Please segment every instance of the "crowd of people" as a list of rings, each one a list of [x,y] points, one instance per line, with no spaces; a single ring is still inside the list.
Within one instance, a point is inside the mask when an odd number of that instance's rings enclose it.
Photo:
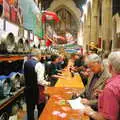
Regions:
[[[83,99],[79,102],[82,102],[85,106],[85,108],[83,112],[95,120],[119,120],[120,118],[120,64],[120,51],[114,51],[110,53],[106,52],[104,53],[103,57],[100,56],[95,53],[91,53],[89,54],[83,55],[79,53],[75,53],[71,54],[72,55],[68,57],[62,54],[62,52],[59,56],[57,55],[50,55],[42,54],[39,49],[34,49],[32,52],[32,56],[27,59],[27,60],[24,64],[25,86],[25,95],[27,106],[27,110],[28,120],[34,120],[34,113],[35,105],[37,105],[38,111],[38,116],[39,116],[44,108],[46,102],[46,98],[44,92],[45,87],[48,86],[54,86],[56,83],[58,79],[63,77],[61,73],[61,71],[67,67],[70,72],[75,73],[75,72],[79,73],[79,74],[82,79],[85,89],[80,93],[76,93],[76,97],[80,97]]]
[[[28,57],[26,61],[25,59],[24,67],[25,85],[25,96],[27,108],[27,112],[28,120],[34,120],[34,111],[36,104],[37,106],[38,112],[38,116],[39,116],[43,109],[45,105],[46,101],[45,94],[44,95],[44,90],[46,86],[54,86],[57,81],[58,78],[63,77],[60,74],[60,70],[65,68],[67,64],[67,58],[63,55],[59,56],[55,55],[46,55],[42,53],[41,53],[39,49],[33,49],[31,53],[31,56]]]

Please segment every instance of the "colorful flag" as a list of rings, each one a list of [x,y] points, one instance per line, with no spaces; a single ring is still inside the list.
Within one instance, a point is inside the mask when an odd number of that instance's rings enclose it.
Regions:
[[[36,22],[36,18],[35,20],[37,14],[40,14],[40,10],[39,9],[33,0],[19,0],[18,3],[19,1],[19,5],[22,12],[23,18],[23,24],[25,28],[29,30],[33,30],[34,31],[35,26]]]
[[[55,12],[47,11],[43,11],[42,20],[43,24],[44,23],[48,20],[49,21],[54,20],[56,23],[60,21],[59,18]]]
[[[34,23],[35,21],[34,25],[34,29],[33,30],[34,34],[41,38],[43,38],[44,34],[44,23],[43,25],[42,20],[38,22],[37,23],[36,16],[34,16]],[[41,18],[40,17],[40,19],[41,19]]]

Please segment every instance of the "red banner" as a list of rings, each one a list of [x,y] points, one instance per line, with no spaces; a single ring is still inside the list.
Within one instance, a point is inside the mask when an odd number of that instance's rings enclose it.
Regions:
[[[48,11],[44,11],[42,17],[42,22],[45,23],[47,19],[49,21],[50,20],[54,20],[56,23],[60,21],[56,13],[54,12]]]
[[[11,13],[10,16],[10,20],[15,23],[17,22],[17,9],[15,7],[11,7],[10,12]]]
[[[9,13],[10,9],[9,4],[7,0],[5,0],[3,1],[3,5],[4,9],[3,7],[4,11],[4,15],[6,19],[7,18],[9,21],[10,17],[10,11]]]

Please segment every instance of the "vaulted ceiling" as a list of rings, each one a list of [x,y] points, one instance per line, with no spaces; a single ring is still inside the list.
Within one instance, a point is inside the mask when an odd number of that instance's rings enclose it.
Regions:
[[[42,8],[45,9],[49,8],[50,4],[54,1],[52,0],[38,0],[42,2]],[[82,10],[82,5],[85,4],[86,0],[73,0],[78,8],[81,10]]]

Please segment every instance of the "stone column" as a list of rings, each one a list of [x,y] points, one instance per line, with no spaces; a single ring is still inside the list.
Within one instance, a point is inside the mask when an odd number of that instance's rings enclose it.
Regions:
[[[89,18],[86,22],[85,29],[86,29],[85,32],[85,37],[86,43],[89,47],[91,33],[91,26]],[[89,48],[88,47],[88,49],[89,49]]]
[[[86,38],[86,26],[84,22],[83,29],[83,48],[86,50],[87,43]]]
[[[92,5],[91,19],[91,36],[90,41],[92,41],[96,43],[97,45],[98,41],[98,0],[93,0]]]
[[[86,37],[85,36],[86,42],[86,43],[89,47],[90,39],[91,41],[90,37],[91,39],[91,4],[89,2],[88,7],[88,11],[87,15],[85,29],[86,29],[85,31],[85,35]],[[88,49],[89,51],[89,48]]]
[[[105,50],[108,50],[109,52],[110,44],[110,40],[112,40],[112,0],[102,0],[102,40],[106,41],[105,42]]]
[[[118,12],[117,14],[113,16],[113,25],[112,23],[113,27],[112,33],[113,39],[113,45],[112,49],[114,50],[115,49],[120,49],[120,18]]]
[[[117,40],[116,36],[117,38],[116,33],[117,21],[116,22],[115,16],[113,16],[112,21],[112,35],[113,45],[112,49],[115,49],[116,47],[116,40],[117,42],[116,38]]]
[[[84,15],[84,19],[83,28],[83,47],[85,51],[86,49],[87,44],[86,41],[86,15]]]

